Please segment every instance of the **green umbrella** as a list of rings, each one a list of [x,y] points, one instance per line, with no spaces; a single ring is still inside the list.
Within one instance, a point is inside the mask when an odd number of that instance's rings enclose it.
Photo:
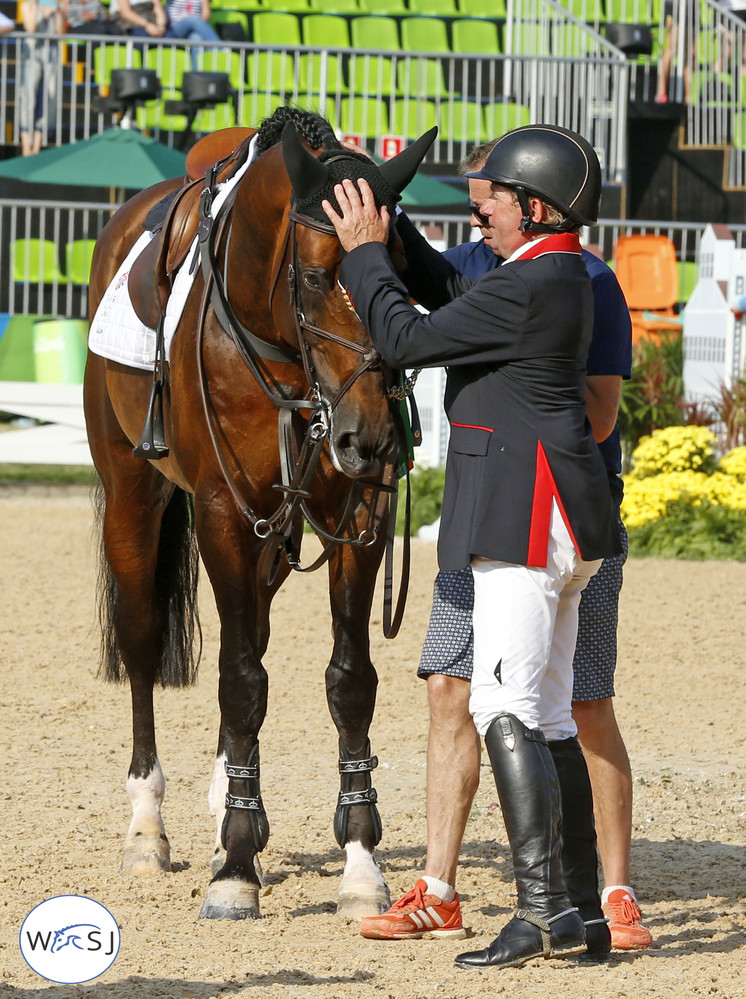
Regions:
[[[0,176],[35,183],[134,189],[143,189],[163,180],[184,175],[186,154],[166,146],[134,129],[113,128],[94,135],[87,139],[61,146],[48,148],[36,155],[28,157],[16,157],[0,162]]]
[[[435,179],[426,175],[418,173],[403,192],[400,204],[405,208],[431,208],[448,205],[459,205],[465,200],[466,196],[465,186],[462,181],[461,188]]]

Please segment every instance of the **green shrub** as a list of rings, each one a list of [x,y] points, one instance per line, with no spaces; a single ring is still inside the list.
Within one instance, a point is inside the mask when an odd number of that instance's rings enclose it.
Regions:
[[[410,473],[411,503],[411,533],[414,537],[421,526],[433,523],[440,516],[445,475],[445,467],[431,468],[416,468]],[[403,534],[404,526],[406,494],[406,479],[401,479],[399,486],[399,494],[397,514],[397,534]]]
[[[683,500],[670,506],[667,515],[661,519],[649,521],[638,527],[629,530],[630,555],[637,557],[649,556],[698,560],[721,559],[725,560],[746,561],[746,511],[707,503],[696,506]]]

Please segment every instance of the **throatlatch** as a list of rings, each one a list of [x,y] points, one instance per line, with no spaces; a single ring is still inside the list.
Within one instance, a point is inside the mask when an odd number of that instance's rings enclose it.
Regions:
[[[348,837],[349,809],[354,806],[361,805],[368,807],[371,813],[373,842],[370,844],[371,848],[379,843],[382,835],[382,826],[379,813],[376,806],[377,796],[370,774],[378,765],[378,757],[370,756],[371,742],[367,739],[363,751],[367,757],[355,760],[340,740],[340,753],[339,770],[341,777],[341,786],[334,818],[334,829],[335,837],[340,847],[345,847]],[[361,785],[355,788],[354,784]]]
[[[259,744],[257,743],[251,751],[246,765],[233,765],[226,761],[225,765],[226,773],[229,779],[229,790],[226,794],[226,814],[223,824],[223,840],[225,843],[226,831],[225,826],[231,810],[243,810],[248,811],[254,847],[260,853],[267,844],[269,833],[269,825],[260,792],[260,777]],[[235,780],[244,782],[243,790],[245,794],[240,795],[230,792],[236,789]]]

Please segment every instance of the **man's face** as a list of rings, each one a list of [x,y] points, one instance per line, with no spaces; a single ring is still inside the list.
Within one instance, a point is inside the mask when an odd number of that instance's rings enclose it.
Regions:
[[[496,255],[506,258],[528,241],[528,237],[520,229],[523,213],[511,190],[497,183],[492,183],[490,194],[482,203],[480,211],[489,221],[489,240],[485,240]]]
[[[468,194],[470,203],[481,210],[481,206],[490,196],[492,192],[492,185],[490,181],[485,179],[478,179],[470,178],[468,181]],[[487,244],[490,245],[491,231],[489,227],[484,224],[484,220],[478,218],[473,212],[470,217],[470,223],[471,227],[478,229]],[[483,164],[478,164],[480,169]]]

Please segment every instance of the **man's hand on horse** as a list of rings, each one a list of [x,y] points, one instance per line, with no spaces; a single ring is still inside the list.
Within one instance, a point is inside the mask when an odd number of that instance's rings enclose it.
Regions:
[[[343,249],[348,252],[353,249],[368,242],[388,243],[390,227],[390,215],[386,207],[382,206],[380,211],[376,208],[374,195],[367,181],[361,178],[357,181],[357,186],[348,178],[335,186],[334,191],[342,216],[336,212],[328,200],[322,201],[322,207],[335,228]]]

